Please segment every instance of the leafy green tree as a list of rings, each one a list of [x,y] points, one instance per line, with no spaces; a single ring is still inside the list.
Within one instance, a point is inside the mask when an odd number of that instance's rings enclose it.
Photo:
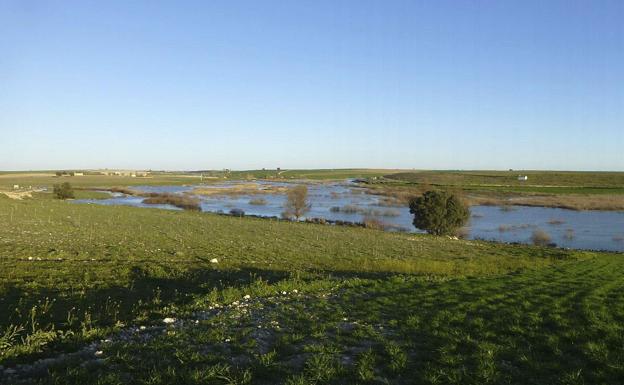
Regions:
[[[67,199],[74,198],[74,192],[72,187],[69,182],[65,182],[61,184],[55,184],[53,187],[53,193],[56,199]]]
[[[413,222],[414,226],[435,235],[449,235],[453,234],[467,222],[469,218],[470,212],[467,206],[455,195],[445,191],[426,191],[422,196],[411,199],[409,205],[410,211],[414,216]]]

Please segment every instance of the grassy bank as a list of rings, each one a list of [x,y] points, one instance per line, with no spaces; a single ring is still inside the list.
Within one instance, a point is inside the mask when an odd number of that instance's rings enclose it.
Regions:
[[[371,193],[386,196],[393,204],[407,204],[410,197],[418,195],[428,189],[446,189],[461,194],[470,205],[516,205],[554,207],[576,210],[624,210],[624,173],[618,172],[560,172],[538,171],[510,171],[506,172],[492,171],[445,171],[421,171],[417,172],[404,172],[389,174],[382,178],[370,179],[367,187]],[[530,178],[526,181],[516,180],[518,175],[526,175]]]
[[[221,216],[191,212],[75,204],[41,199],[18,201],[0,197],[0,364],[10,370],[0,380],[51,383],[322,383],[407,382],[416,377],[421,383],[452,383],[517,382],[528,378],[540,383],[575,378],[596,384],[623,373],[617,346],[621,346],[622,263],[620,255],[454,240],[421,235],[399,234],[363,229]],[[28,366],[42,358],[51,358],[36,366]],[[176,318],[168,326],[161,321]],[[60,354],[76,352],[60,360]]]
[[[399,181],[418,183],[424,183],[440,185],[467,186],[516,187],[521,188],[538,187],[567,188],[611,188],[624,189],[624,172],[615,172],[545,171],[515,170],[513,171],[420,171],[387,173],[387,178]],[[520,181],[516,178],[520,175],[527,176],[528,181]]]

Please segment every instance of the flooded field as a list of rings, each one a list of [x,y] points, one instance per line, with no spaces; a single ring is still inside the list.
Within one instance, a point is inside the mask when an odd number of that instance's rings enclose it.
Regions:
[[[624,251],[624,212],[608,211],[576,211],[553,208],[514,206],[510,207],[484,206],[472,206],[470,222],[465,229],[468,238],[508,242],[530,243],[533,232],[541,229],[550,236],[551,242],[561,247],[601,250]],[[350,182],[346,181],[341,183],[321,183],[308,185],[311,208],[305,217],[354,222],[361,222],[367,218],[374,218],[384,223],[392,231],[421,232],[412,226],[412,217],[407,207],[387,206],[380,196],[367,194],[365,190]],[[193,186],[137,186],[136,190],[147,192],[189,194],[200,199],[202,210],[207,212],[228,213],[233,210],[250,215],[277,217],[281,215],[286,197],[282,192],[294,184],[262,181],[252,182],[232,182]],[[98,200],[77,200],[78,203],[86,203],[179,209],[169,205],[143,204],[143,197],[113,193],[110,199]]]

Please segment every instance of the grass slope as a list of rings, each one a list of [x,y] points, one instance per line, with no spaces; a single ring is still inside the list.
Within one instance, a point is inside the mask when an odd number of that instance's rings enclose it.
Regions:
[[[0,359],[2,383],[135,383],[139,384],[318,383],[612,383],[623,376],[624,262],[620,255],[462,241],[407,234],[395,234],[363,229],[220,216],[201,213],[89,205],[38,199],[16,201],[0,197]],[[161,322],[166,316],[177,320],[168,326]]]

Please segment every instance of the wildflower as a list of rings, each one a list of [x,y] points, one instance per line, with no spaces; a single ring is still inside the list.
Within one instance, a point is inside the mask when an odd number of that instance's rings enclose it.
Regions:
[[[94,352],[95,356],[99,356],[103,355],[103,351],[99,350],[100,351],[96,351],[95,354]]]
[[[174,323],[176,320],[177,319],[170,317],[168,317],[163,319],[163,323],[170,324]]]
[[[139,329],[141,330],[145,330],[146,328],[146,326],[142,325],[142,327],[141,325]]]
[[[247,300],[251,299],[251,296],[248,294],[244,296],[243,299]]]
[[[215,258],[214,258],[210,260],[210,264],[211,263],[215,264],[218,263],[218,260]]]
[[[299,290],[295,289],[294,288],[293,293],[297,294],[299,292],[297,291]]]

